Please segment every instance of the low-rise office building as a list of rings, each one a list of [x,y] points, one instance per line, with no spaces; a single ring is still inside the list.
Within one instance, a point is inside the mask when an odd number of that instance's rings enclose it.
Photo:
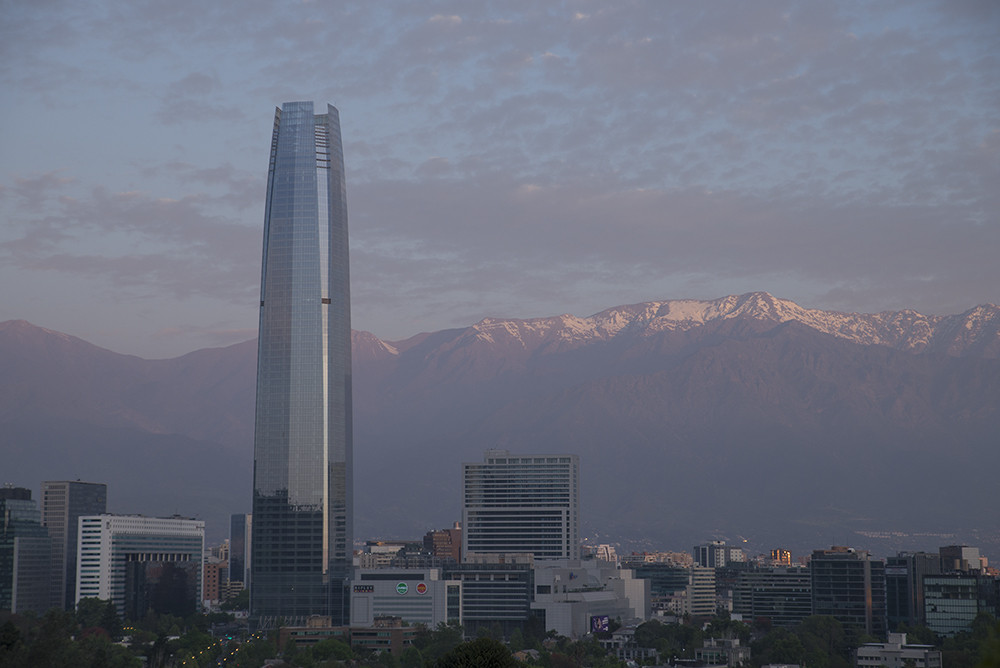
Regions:
[[[728,639],[720,639],[708,638],[703,643],[703,647],[695,649],[695,659],[707,665],[725,665],[731,668],[749,663],[751,652],[750,647],[742,646],[738,638]]]
[[[372,626],[377,618],[396,617],[409,624],[423,624],[432,629],[441,623],[461,621],[462,613],[461,601],[462,585],[459,580],[446,580],[442,578],[440,568],[406,569],[384,568],[372,569],[360,568],[355,570],[351,591],[351,625],[361,627]]]
[[[442,579],[461,582],[461,621],[468,636],[475,637],[482,626],[492,630],[498,626],[504,636],[509,638],[515,629],[522,629],[530,617],[533,586],[533,556],[529,554],[466,554],[464,563],[447,566],[442,569]]]
[[[888,643],[870,643],[863,645],[856,650],[855,657],[855,667],[860,668],[942,668],[942,653],[929,645],[915,645],[907,644],[906,633],[888,633]]]
[[[544,628],[570,638],[578,638],[590,632],[610,631],[610,623],[615,620],[625,624],[647,620],[650,613],[650,584],[648,580],[636,578],[630,569],[617,569],[613,564],[599,560],[565,560],[556,562],[536,562],[534,573],[534,597],[531,608],[535,615],[544,619]]]
[[[374,619],[372,625],[362,626],[331,626],[331,617],[317,616],[310,616],[304,626],[283,626],[279,628],[278,639],[279,647],[286,647],[289,641],[294,641],[297,648],[309,647],[325,640],[332,639],[338,640],[356,649],[362,649],[368,652],[387,652],[398,657],[405,649],[411,645],[417,633],[417,627],[404,625],[403,621],[396,617],[381,617]]]
[[[639,646],[635,638],[636,626],[625,626],[611,633],[611,638],[598,638],[599,643],[603,649],[617,658],[621,661],[628,661],[645,664],[658,659],[658,651],[654,648]]]
[[[627,561],[622,566],[633,570],[636,578],[650,580],[651,609],[658,615],[687,615],[703,617],[710,617],[716,614],[715,569],[701,566],[682,567],[666,562]]]

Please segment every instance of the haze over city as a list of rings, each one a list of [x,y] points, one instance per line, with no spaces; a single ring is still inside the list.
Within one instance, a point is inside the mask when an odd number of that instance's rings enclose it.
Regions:
[[[581,2],[564,3],[239,3],[7,3],[3,11],[0,198],[0,298],[4,316],[69,333],[114,351],[158,359],[255,337],[267,146],[273,107],[293,98],[329,101],[341,109],[351,230],[353,326],[389,340],[475,322],[483,317],[585,316],[609,306],[657,299],[700,298],[762,290],[812,308],[868,312],[911,308],[926,314],[953,314],[999,299],[998,239],[1000,10],[990,2],[661,4]]]
[[[997,513],[1000,417],[1000,4],[983,2],[525,3],[150,3],[12,3],[0,28],[0,222],[0,665],[229,666],[663,666],[973,668],[1000,663],[1000,518]]]

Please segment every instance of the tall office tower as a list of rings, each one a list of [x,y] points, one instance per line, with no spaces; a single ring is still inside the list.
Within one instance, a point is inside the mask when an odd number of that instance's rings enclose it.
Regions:
[[[315,114],[312,102],[290,102],[276,110],[271,147],[265,212],[260,313],[254,463],[253,530],[251,540],[251,623],[257,628],[270,628],[281,618],[287,626],[303,625],[311,615],[330,617],[334,626],[350,623],[348,584],[352,564],[353,530],[351,344],[347,217],[344,170],[338,110],[328,105],[324,114]]]
[[[801,567],[781,566],[774,566],[769,568],[753,569],[744,569],[739,572],[736,586],[733,593],[733,612],[743,615],[744,619],[767,619],[775,627],[789,627],[796,626],[812,613],[811,575],[809,570]]]
[[[792,566],[792,555],[791,551],[781,548],[777,548],[770,551],[770,558],[773,564],[777,566],[783,565],[788,566]]]
[[[44,481],[42,485],[42,524],[46,526],[53,541],[52,567],[50,576],[54,599],[53,606],[72,610],[76,599],[76,568],[78,517],[86,515],[99,515],[107,512],[107,485],[103,483],[94,483],[75,481]]]
[[[133,515],[104,515],[80,516],[77,556],[77,603],[84,598],[93,597],[112,601],[123,618],[133,620],[141,619],[151,610],[159,613],[186,616],[199,612],[202,602],[205,522],[181,517],[156,518]]]
[[[886,558],[886,590],[888,627],[890,631],[898,631],[901,625],[915,626],[924,624],[924,577],[941,574],[941,562],[939,554],[921,552],[911,553],[901,552],[896,556]]]
[[[487,450],[483,463],[463,463],[463,480],[462,559],[478,553],[532,553],[536,559],[580,559],[579,512],[579,458],[575,455],[512,455],[503,450]]]
[[[703,567],[714,568],[720,568],[727,565],[727,544],[723,541],[714,540],[707,543],[694,546],[692,553],[696,564]]]
[[[714,540],[703,544],[694,546],[692,553],[695,564],[705,567],[714,568],[721,568],[735,564],[746,564],[746,555],[742,548],[728,545],[723,541]]]
[[[870,558],[869,553],[846,547],[835,546],[828,550],[814,550],[810,562],[813,614],[832,616],[846,626],[852,626],[870,635],[882,638],[886,636],[886,579],[884,562]]]
[[[32,611],[42,614],[51,607],[52,599],[49,576],[52,544],[47,531],[41,524],[41,514],[35,501],[31,499],[31,491],[26,488],[6,486],[0,488],[0,610],[17,613]]]
[[[241,582],[248,587],[250,544],[252,520],[252,514],[232,514],[231,519],[230,534],[229,581]]]

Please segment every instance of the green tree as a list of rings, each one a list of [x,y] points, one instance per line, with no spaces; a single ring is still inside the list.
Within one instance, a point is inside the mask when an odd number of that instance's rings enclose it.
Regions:
[[[47,612],[37,623],[33,624],[29,634],[25,666],[61,666],[84,665],[83,656],[76,644],[72,640],[72,636],[78,629],[73,613],[54,609]]]
[[[538,650],[542,650],[542,642],[548,638],[549,634],[546,629],[544,621],[540,616],[530,615],[523,627],[524,643],[524,647]]]
[[[433,631],[423,627],[418,631],[413,643],[420,651],[426,663],[432,665],[436,660],[462,643],[463,639],[463,630],[461,625],[456,622],[447,624],[441,623]]]
[[[571,657],[565,654],[558,652],[552,652],[549,656],[549,664],[550,668],[579,668],[579,663]]]
[[[421,668],[424,662],[423,657],[419,649],[414,646],[408,646],[403,652],[400,658],[400,661],[402,668]]]
[[[953,636],[944,639],[942,643],[942,663],[950,668],[977,668],[989,659],[989,652],[993,645],[992,641],[1000,632],[997,626],[997,619],[988,613],[980,612],[970,625],[969,630],[958,633]]]
[[[499,622],[494,622],[488,625],[483,624],[478,627],[476,631],[477,638],[482,638],[484,637],[493,639],[502,642],[503,638],[503,631]]]
[[[1000,668],[1000,623],[995,619],[985,638],[983,638],[979,648],[978,657],[976,668]]]
[[[804,662],[812,668],[849,668],[851,663],[849,656],[852,647],[848,646],[845,631],[842,624],[832,616],[811,616],[804,619],[796,630],[805,650]]]
[[[224,602],[220,606],[220,608],[225,611],[234,610],[249,610],[249,588],[244,588],[234,597]]]
[[[342,661],[350,660],[354,658],[354,654],[351,647],[347,643],[335,638],[328,638],[318,643],[312,647],[310,651],[313,657],[321,662],[330,659]]]
[[[805,649],[799,636],[786,628],[776,628],[751,645],[754,665],[775,664],[793,664],[802,665],[804,661]]]
[[[21,632],[13,622],[8,619],[0,629],[0,651],[11,649],[21,643]]]
[[[27,648],[23,640],[21,631],[9,618],[0,629],[0,666],[16,666],[25,665],[27,658]]]
[[[938,636],[928,627],[924,625],[911,625],[901,624],[898,630],[899,632],[907,634],[907,642],[911,644],[921,644],[938,646],[940,643]]]
[[[87,597],[81,599],[78,603],[76,609],[76,622],[80,627],[85,628],[100,627],[105,608],[105,604],[111,601],[105,601],[99,598],[93,597]]]
[[[686,658],[693,658],[695,649],[700,648],[704,639],[704,635],[700,629],[686,624],[663,624],[656,620],[652,620],[637,627],[635,638],[638,646],[656,648],[662,658],[668,659],[673,657]]]
[[[743,622],[732,620],[727,613],[725,616],[720,616],[712,619],[709,623],[705,631],[707,636],[713,638],[734,638],[739,639],[742,644],[749,644],[751,637],[751,627]]]
[[[101,612],[99,623],[99,627],[107,631],[111,638],[117,640],[121,638],[122,634],[122,624],[117,612],[116,607],[112,601],[108,600],[105,603]]]
[[[494,639],[486,637],[481,637],[473,641],[460,644],[437,660],[434,665],[438,668],[519,668],[520,664],[513,657],[509,649],[502,643]]]
[[[114,643],[108,638],[102,635],[94,634],[81,639],[77,642],[82,661],[81,666],[99,666],[103,668],[139,668],[143,663],[127,649]]]
[[[240,648],[233,660],[226,664],[227,668],[258,668],[263,665],[266,660],[275,658],[277,651],[275,644],[266,639],[259,639],[246,642]]]
[[[399,659],[389,651],[383,651],[376,656],[373,665],[383,668],[401,668],[401,663]]]
[[[516,652],[525,649],[526,645],[523,631],[519,628],[515,628],[512,633],[508,646],[512,652]]]

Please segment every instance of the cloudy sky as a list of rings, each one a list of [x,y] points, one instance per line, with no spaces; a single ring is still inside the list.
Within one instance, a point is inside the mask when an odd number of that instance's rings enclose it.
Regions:
[[[163,358],[255,337],[265,183],[274,107],[287,100],[312,99],[339,107],[344,136],[352,251],[353,325],[387,339],[473,323],[485,316],[589,315],[606,307],[655,299],[709,298],[761,289],[810,307],[865,312],[909,308],[942,316],[1000,299],[1000,3],[992,2],[562,2],[274,2],[0,0],[0,320],[25,319],[120,352]]]

